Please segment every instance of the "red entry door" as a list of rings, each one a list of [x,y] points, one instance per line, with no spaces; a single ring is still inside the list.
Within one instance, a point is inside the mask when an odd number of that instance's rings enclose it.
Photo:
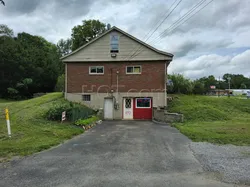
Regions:
[[[144,98],[146,97],[142,98],[134,98],[133,113],[134,119],[151,120],[152,118],[152,99],[153,98],[149,97]]]

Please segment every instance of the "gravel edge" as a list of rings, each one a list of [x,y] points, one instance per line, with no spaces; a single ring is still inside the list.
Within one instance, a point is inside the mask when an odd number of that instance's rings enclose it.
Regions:
[[[250,185],[250,146],[245,146],[223,145],[215,145],[210,143],[202,142],[190,142],[190,148],[193,152],[195,157],[201,164],[204,170],[208,172],[214,172],[214,176],[216,176],[220,180],[227,183],[241,184]]]

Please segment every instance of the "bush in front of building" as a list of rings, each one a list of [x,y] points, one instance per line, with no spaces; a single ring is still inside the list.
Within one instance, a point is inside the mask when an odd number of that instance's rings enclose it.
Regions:
[[[95,111],[90,108],[89,108],[84,105],[76,103],[65,101],[67,100],[63,100],[61,103],[54,105],[46,112],[45,117],[49,120],[57,121],[61,121],[63,112],[66,112],[66,120],[72,122],[73,122],[79,119],[85,119],[94,114],[95,114]]]
[[[95,123],[97,121],[98,121],[99,118],[96,116],[91,116],[90,118],[84,119],[80,119],[75,122],[75,125],[80,126],[85,126]]]

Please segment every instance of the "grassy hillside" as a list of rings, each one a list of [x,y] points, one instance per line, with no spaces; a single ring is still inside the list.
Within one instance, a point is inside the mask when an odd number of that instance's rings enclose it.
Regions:
[[[174,124],[182,133],[186,135],[190,138],[195,141],[205,141],[213,143],[227,144],[244,145],[250,145],[250,100],[239,98],[229,97],[220,97],[198,96],[193,96],[179,95],[179,99],[175,99],[170,105],[170,111],[173,112],[183,113],[185,120],[183,124]]]
[[[44,96],[28,100],[15,102],[11,102],[3,100],[0,100],[0,109],[1,113],[0,120],[0,158],[4,158],[13,156],[18,155],[26,155],[46,149],[52,146],[60,143],[67,139],[71,138],[72,136],[77,135],[84,131],[69,124],[63,124],[56,122],[46,120],[43,116],[48,109],[53,105],[64,102],[68,102],[63,99],[62,93],[52,93]],[[4,116],[4,109],[6,106],[9,108],[10,118],[11,124],[12,136],[10,139],[7,135],[6,122]]]

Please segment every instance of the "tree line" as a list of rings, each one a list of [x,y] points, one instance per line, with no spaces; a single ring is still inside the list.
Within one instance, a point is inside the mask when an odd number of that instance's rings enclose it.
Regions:
[[[64,39],[60,39],[57,44],[58,50],[61,56],[67,55],[68,54],[72,51],[73,51],[82,46],[106,31],[107,30],[107,26],[106,24],[101,22],[98,20],[83,20],[81,24],[73,27],[72,30],[71,34],[71,38]]]
[[[63,66],[59,59],[59,54],[57,51],[57,47],[40,36],[34,36],[25,32],[19,33],[15,36],[13,30],[9,28],[5,25],[0,25],[0,93],[0,97],[14,98],[15,99],[30,97],[35,93],[40,92],[48,92],[53,91],[55,85],[57,80],[58,75],[63,72]]]
[[[64,65],[60,59],[63,56],[85,44],[107,30],[106,25],[97,20],[84,20],[81,24],[72,28],[71,38],[65,39],[60,39],[56,45],[48,41],[44,38],[40,36],[36,36],[25,32],[14,34],[13,30],[6,25],[0,24],[0,97],[5,98],[17,99],[30,98],[36,93],[44,93],[56,91],[63,91],[64,87]]]
[[[221,78],[217,79],[212,75],[211,75],[207,77],[203,77],[195,80],[191,80],[187,78],[180,74],[176,74],[168,75],[168,92],[171,93],[193,94],[205,94],[211,91],[212,90],[217,89],[222,90],[229,89],[229,84],[231,89],[250,89],[250,78],[245,77],[244,75],[238,74],[232,74],[226,73],[228,74],[224,74]],[[211,85],[212,86],[216,87],[211,89]]]

